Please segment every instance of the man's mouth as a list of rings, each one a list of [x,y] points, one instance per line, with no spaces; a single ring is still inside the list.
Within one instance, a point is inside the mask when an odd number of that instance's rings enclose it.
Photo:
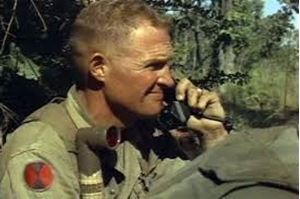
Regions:
[[[161,98],[162,101],[164,98],[164,93],[162,92],[150,92],[149,95],[156,96],[154,97]]]

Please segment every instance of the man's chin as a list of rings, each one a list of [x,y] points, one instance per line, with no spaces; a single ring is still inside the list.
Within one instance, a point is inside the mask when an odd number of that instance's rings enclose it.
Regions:
[[[164,107],[163,101],[151,101],[151,103],[144,103],[137,108],[134,112],[139,119],[156,118],[160,115],[161,111],[163,110],[165,106]]]
[[[153,113],[141,114],[139,115],[139,119],[154,119],[158,117],[160,113],[161,112],[155,112],[157,113]]]
[[[163,107],[159,108],[154,109],[154,108],[146,112],[145,110],[145,112],[140,114],[141,119],[144,119],[157,118],[160,114],[163,109]]]

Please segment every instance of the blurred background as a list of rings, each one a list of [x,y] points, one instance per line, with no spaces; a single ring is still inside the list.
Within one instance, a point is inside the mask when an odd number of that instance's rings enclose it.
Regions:
[[[298,126],[298,93],[299,68],[298,64],[299,44],[298,36],[299,22],[299,1],[289,0],[144,0],[149,4],[172,18],[174,22],[174,43],[176,54],[174,62],[176,75],[180,77],[186,76],[199,86],[220,92],[228,114],[234,118],[236,129],[258,128],[289,124]],[[30,113],[55,97],[65,97],[67,91],[73,81],[72,76],[72,68],[68,60],[68,51],[67,40],[69,33],[70,25],[81,8],[92,2],[91,0],[0,0],[0,133],[4,134],[12,131]]]

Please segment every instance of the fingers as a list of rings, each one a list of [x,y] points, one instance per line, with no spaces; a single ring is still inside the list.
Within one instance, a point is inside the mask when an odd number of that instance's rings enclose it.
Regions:
[[[194,131],[199,133],[202,134],[204,143],[205,144],[205,148],[209,148],[214,146],[221,141],[226,138],[228,134],[223,125],[221,122],[216,121],[203,118],[201,119],[196,118],[193,116],[191,116],[187,122],[188,129],[189,128],[194,130]]]
[[[208,116],[215,116],[221,118],[219,119],[224,119],[226,114],[225,113],[225,112],[220,102],[216,102],[218,103],[212,103],[214,104],[210,105],[205,109],[204,114]]]
[[[202,90],[201,96],[199,100],[198,101],[197,108],[201,109],[199,110],[204,110],[211,104],[219,102],[219,98],[217,94],[214,92],[210,92],[206,90]]]
[[[186,79],[181,80],[176,87],[176,96],[177,100],[181,101],[185,99],[186,99],[186,97],[187,91],[188,91],[190,87],[195,87],[189,80],[185,78]]]
[[[177,100],[186,100],[189,106],[190,107],[196,109],[205,113],[208,115],[221,117],[225,117],[225,113],[220,103],[220,99],[217,93],[198,88],[192,84],[192,82],[187,79],[182,79],[178,84],[176,88],[176,94]]]
[[[193,108],[198,108],[197,106],[200,95],[201,97],[201,92],[199,92],[199,91],[195,86],[195,88],[193,87],[189,89],[187,93],[187,101],[189,106]]]
[[[193,85],[188,79],[182,79],[178,84],[176,88],[176,96],[177,100],[181,101],[186,100],[189,106],[193,108],[197,108],[197,104],[202,91],[202,90]]]
[[[176,96],[177,100],[185,100],[191,108],[197,109],[203,112],[203,113],[207,118],[203,117],[197,118],[193,115],[188,119],[187,123],[187,127],[194,130],[202,135],[205,145],[207,148],[211,147],[215,145],[222,140],[227,136],[227,132],[224,127],[222,122],[210,118],[207,116],[212,116],[220,118],[224,118],[225,114],[224,110],[220,102],[220,99],[217,93],[213,92],[203,89],[197,88],[192,82],[187,79],[182,79],[178,84],[176,88]]]
[[[193,116],[192,116],[188,119],[187,124],[187,126],[192,129],[199,131],[204,134],[210,134],[210,132],[215,130],[218,129],[223,129],[223,124],[221,122],[212,120],[206,119],[205,118],[199,119]]]
[[[197,108],[200,110],[202,110],[206,115],[215,116],[222,118],[226,117],[225,116],[225,112],[221,104],[219,96],[214,92],[210,92],[204,89],[196,107]]]

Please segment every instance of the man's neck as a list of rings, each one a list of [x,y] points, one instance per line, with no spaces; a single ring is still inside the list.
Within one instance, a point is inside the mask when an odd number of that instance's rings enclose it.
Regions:
[[[82,90],[78,90],[78,92],[80,99],[85,107],[90,117],[95,123],[98,126],[108,127],[109,126],[115,126],[119,128],[123,128],[128,126],[130,123],[134,123],[134,121],[125,121],[121,119],[123,117],[117,117],[117,114],[112,111],[103,94],[101,90],[97,90],[86,89]],[[130,116],[126,117],[124,118],[130,118]]]

